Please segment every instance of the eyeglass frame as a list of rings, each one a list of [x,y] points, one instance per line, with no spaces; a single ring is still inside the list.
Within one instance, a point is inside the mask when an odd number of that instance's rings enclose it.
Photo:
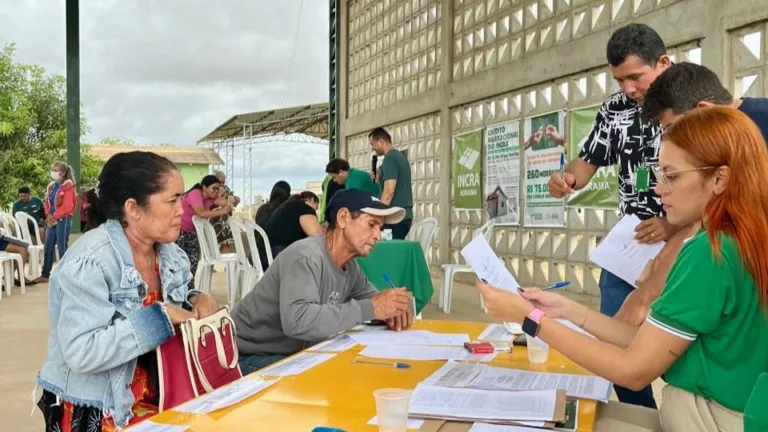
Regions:
[[[716,169],[719,167],[711,166],[701,167],[679,170],[667,172],[665,173],[658,164],[651,166],[651,170],[656,178],[658,183],[662,184],[665,186],[671,186],[672,182],[667,178],[667,175],[674,174],[679,174],[689,172],[708,170],[712,169]]]

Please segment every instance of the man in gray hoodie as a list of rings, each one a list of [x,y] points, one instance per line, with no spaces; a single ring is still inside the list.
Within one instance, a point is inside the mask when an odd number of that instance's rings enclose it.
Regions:
[[[365,321],[376,319],[385,321],[390,329],[400,331],[412,325],[411,296],[403,287],[380,291],[370,284],[354,258],[368,255],[381,236],[381,225],[399,223],[406,216],[403,208],[387,206],[365,190],[350,189],[337,192],[328,204],[325,213],[329,224],[327,236],[313,236],[294,243],[279,254],[265,274],[246,297],[234,307],[231,315],[236,325],[241,370],[244,375],[264,367]]]

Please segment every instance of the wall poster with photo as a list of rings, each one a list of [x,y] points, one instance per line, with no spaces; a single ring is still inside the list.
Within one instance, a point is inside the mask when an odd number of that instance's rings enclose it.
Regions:
[[[485,173],[484,206],[489,219],[494,221],[495,225],[518,225],[520,221],[520,157],[519,120],[488,126],[485,132]]]
[[[530,226],[560,227],[565,226],[565,200],[552,197],[549,193],[548,184],[549,179],[552,174],[561,170],[561,166],[567,159],[565,148],[565,111],[557,111],[550,113],[525,119],[524,134],[525,175],[524,180],[525,199],[524,224]]]

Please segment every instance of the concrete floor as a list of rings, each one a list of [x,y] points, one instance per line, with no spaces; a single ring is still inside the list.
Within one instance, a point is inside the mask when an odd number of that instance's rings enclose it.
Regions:
[[[11,297],[4,296],[0,302],[0,329],[2,333],[2,347],[3,353],[0,359],[0,426],[0,431],[27,432],[37,432],[45,429],[39,410],[34,409],[31,397],[37,372],[44,361],[49,327],[49,320],[47,312],[47,284],[28,287],[25,295],[21,295],[19,288],[15,288]],[[490,318],[480,309],[479,298],[474,287],[460,283],[455,283],[451,314],[445,314],[435,305],[428,305],[423,314],[424,319],[443,319],[490,322]],[[223,303],[226,298],[225,285],[226,281],[224,272],[214,273],[214,295]],[[573,295],[575,299],[596,308],[598,300],[594,297]],[[656,396],[660,402],[660,390],[663,385],[660,380],[653,384]],[[434,280],[435,287],[439,287],[440,280]]]

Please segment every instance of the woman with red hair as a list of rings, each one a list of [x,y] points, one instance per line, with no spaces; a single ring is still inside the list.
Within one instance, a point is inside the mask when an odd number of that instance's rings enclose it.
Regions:
[[[732,108],[713,107],[692,110],[664,134],[658,166],[652,168],[658,180],[657,189],[669,222],[678,226],[700,225],[700,229],[682,247],[659,298],[653,303],[646,321],[639,327],[628,325],[554,293],[526,288],[521,296],[478,282],[477,287],[483,295],[489,312],[497,319],[522,323],[526,333],[536,336],[564,355],[593,373],[627,388],[640,389],[662,376],[666,382],[660,412],[646,408],[613,403],[599,411],[600,430],[632,430],[630,425],[666,431],[727,431],[743,429],[743,411],[759,374],[768,371],[768,317],[768,209],[768,149],[759,129],[747,116]],[[562,325],[552,318],[564,317],[597,337],[592,339]]]

